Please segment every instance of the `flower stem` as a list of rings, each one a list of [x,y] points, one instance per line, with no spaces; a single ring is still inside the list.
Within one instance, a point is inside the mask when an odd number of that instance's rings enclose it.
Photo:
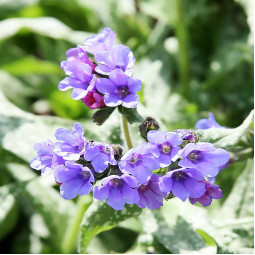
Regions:
[[[129,131],[128,124],[128,123],[125,117],[122,114],[122,121],[124,134],[125,138],[128,148],[129,149],[133,148],[133,147]]]
[[[188,34],[185,21],[185,15],[183,15],[183,7],[184,1],[182,0],[174,0],[176,15],[176,32],[179,44],[179,50],[178,48],[179,56],[179,69],[181,88],[181,93],[185,98],[189,100],[190,98],[190,89],[189,85],[190,81],[190,67],[188,51]]]
[[[85,196],[87,197],[80,197],[77,205],[76,212],[76,213],[70,221],[63,239],[62,242],[62,252],[66,254],[73,253],[77,243],[78,234],[81,222],[83,218],[84,214],[90,205],[92,201],[91,197],[89,196]]]

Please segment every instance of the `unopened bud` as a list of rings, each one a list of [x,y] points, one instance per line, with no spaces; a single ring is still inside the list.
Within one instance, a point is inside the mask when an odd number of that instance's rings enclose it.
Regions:
[[[123,150],[122,146],[118,144],[119,145],[112,145],[112,147],[114,150],[114,157],[117,161],[121,158]]]
[[[143,123],[139,126],[139,130],[142,137],[146,140],[147,140],[147,133],[152,130],[159,130],[159,125],[157,121],[156,122],[155,118],[151,117],[147,117]]]

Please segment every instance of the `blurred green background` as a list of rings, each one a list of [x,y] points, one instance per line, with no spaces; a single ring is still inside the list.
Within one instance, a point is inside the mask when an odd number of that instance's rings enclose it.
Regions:
[[[103,130],[91,123],[92,112],[82,102],[71,99],[71,91],[62,92],[58,90],[58,84],[65,76],[59,64],[66,58],[65,53],[68,49],[82,43],[85,38],[97,33],[104,27],[109,27],[117,33],[117,43],[122,43],[130,47],[136,58],[133,76],[142,80],[144,88],[139,93],[141,104],[137,109],[143,116],[150,115],[155,117],[160,123],[163,130],[171,130],[179,128],[193,128],[198,119],[207,117],[209,112],[214,112],[217,121],[223,126],[238,127],[253,108],[253,90],[254,64],[253,59],[254,29],[253,0],[198,0],[194,1],[174,0],[1,0],[0,5],[0,147],[1,162],[0,167],[0,198],[2,202],[0,210],[0,253],[49,253],[76,252],[75,245],[65,250],[61,244],[63,240],[63,232],[67,227],[69,218],[75,213],[77,201],[64,201],[56,191],[58,187],[47,178],[39,186],[31,180],[37,179],[38,173],[28,168],[28,163],[35,155],[32,148],[34,143],[53,135],[56,127],[65,126],[69,128],[76,121],[84,122],[85,134],[97,139]],[[145,218],[150,221],[149,215],[144,214],[139,219],[135,218],[128,223],[98,235],[91,244],[88,253],[133,252],[179,253],[178,248],[172,250],[142,228]],[[224,197],[205,212],[212,215],[227,199],[237,179],[251,163],[245,159],[230,166],[220,174],[217,180],[224,192]],[[234,248],[244,247],[248,249],[253,247],[251,226],[244,229],[237,228],[229,234],[224,245]],[[110,142],[123,143],[119,126],[118,115],[112,117],[105,126],[108,133],[102,138]],[[180,203],[170,201],[164,208],[165,215],[174,206],[184,209]],[[56,223],[52,221],[59,211],[63,213],[64,208],[69,208],[69,216],[61,215]],[[132,131],[134,140],[139,141],[135,126]],[[188,247],[183,250],[197,250],[202,247]],[[187,222],[176,221],[183,227]],[[197,231],[204,239],[206,234]],[[44,189],[52,189],[49,194]],[[48,115],[57,116],[48,119]],[[59,235],[54,239],[51,235]],[[58,203],[64,203],[63,208]]]

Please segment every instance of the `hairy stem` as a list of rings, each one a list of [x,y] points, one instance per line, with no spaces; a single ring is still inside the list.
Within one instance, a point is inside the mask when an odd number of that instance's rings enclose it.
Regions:
[[[125,138],[128,148],[129,149],[133,148],[133,147],[129,131],[128,124],[128,123],[125,117],[122,114],[122,121],[124,134]]]
[[[190,90],[189,86],[190,80],[190,67],[188,51],[188,34],[183,13],[183,7],[184,1],[182,0],[174,0],[176,15],[176,32],[179,44],[178,55],[179,53],[178,59],[179,57],[179,70],[181,89],[181,93],[185,98],[189,100],[190,98]]]

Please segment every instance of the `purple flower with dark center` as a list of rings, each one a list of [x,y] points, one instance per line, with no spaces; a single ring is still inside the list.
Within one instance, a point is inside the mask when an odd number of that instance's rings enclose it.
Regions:
[[[109,164],[112,165],[117,165],[117,162],[114,157],[114,150],[111,145],[105,143],[97,142],[91,142],[89,140],[85,146],[85,150],[84,157],[87,161],[91,161],[92,166],[93,166],[95,171],[100,173],[104,171],[108,166]]]
[[[97,82],[96,86],[97,90],[103,94],[104,94],[104,101],[107,106],[111,107],[115,107],[119,105],[122,105],[127,108],[135,108],[137,105],[139,100],[139,96],[135,93],[141,90],[142,84],[140,80],[131,78],[128,78],[123,71],[117,69],[113,71],[109,74],[109,79],[104,78],[100,78]]]
[[[212,201],[212,199],[221,199],[223,195],[221,190],[218,185],[215,185],[209,182],[204,180],[205,181],[200,181],[205,184],[206,191],[201,197],[197,198],[189,198],[191,204],[195,204],[193,203],[198,202],[201,204],[205,206],[207,206],[211,205]]]
[[[61,63],[61,67],[65,72],[66,75],[71,76],[64,79],[60,82],[58,87],[61,91],[65,91],[69,89],[73,88],[73,90],[72,95],[73,99],[78,100],[82,99],[87,94],[87,90],[91,81],[93,77],[96,78],[92,73],[94,65],[92,63],[88,58],[86,52],[83,52],[83,56],[81,57],[77,57],[77,55],[79,56],[78,50],[74,50],[77,48],[71,49],[67,52],[68,60]],[[82,49],[80,46],[78,49]]]
[[[213,114],[213,113],[210,112],[209,115],[208,119],[205,118],[201,119],[196,123],[195,128],[197,129],[201,129],[218,128],[226,128],[222,126],[217,123]]]
[[[120,44],[121,45],[116,45],[112,47],[109,51],[104,51],[96,53],[95,56],[96,61],[100,64],[94,69],[99,73],[105,75],[109,75],[112,70],[118,69],[122,70],[127,76],[131,76],[132,74],[132,69],[131,69],[135,62],[135,59],[132,51],[127,46]]]
[[[194,131],[190,130],[182,129],[178,129],[173,131],[171,131],[177,134],[182,140],[192,142],[196,142],[197,140],[197,138]]]
[[[114,175],[112,175],[101,180],[101,185],[103,186],[97,186],[94,188],[94,192],[93,194],[95,198],[101,201],[103,201],[107,199],[107,204],[116,210],[120,210],[124,208],[125,203],[129,204],[133,204],[138,202],[139,201],[139,197],[137,189],[138,184],[136,179],[130,175],[124,174],[120,176]]]
[[[92,182],[94,182],[94,177],[91,170],[88,168],[70,161],[66,161],[66,166],[62,165],[57,168],[56,169],[54,173],[55,178],[56,182],[61,184],[60,187],[60,192],[61,196],[65,199],[72,199],[76,197],[79,193],[82,196],[89,194],[92,189]]]
[[[198,182],[204,179],[204,177],[202,173],[196,169],[190,168],[181,168],[169,172],[159,180],[159,187],[161,191],[165,194],[172,192],[174,196],[178,197],[179,198],[183,201],[184,201],[189,197],[194,198],[198,198],[202,196],[205,192],[206,191],[205,186],[205,184],[201,182]]]
[[[54,147],[53,143],[49,140],[40,143],[36,143],[34,146],[34,150],[37,152],[38,156],[31,160],[30,164],[31,168],[35,169],[36,170],[41,170],[41,174],[42,176],[47,174],[54,170],[56,167],[60,165],[65,163],[65,160],[61,157],[57,155],[53,152]]]
[[[129,150],[121,159],[119,163],[119,167],[121,171],[121,172],[135,176],[139,183],[143,184],[149,180],[153,173],[152,171],[158,169],[159,167],[159,163],[156,157],[152,154],[150,149],[147,143],[142,143],[136,147]]]
[[[83,127],[79,123],[75,123],[73,126],[72,131],[69,130],[64,128],[60,128],[56,130],[55,134],[55,138],[59,141],[55,143],[54,148],[54,152],[60,156],[61,156],[66,160],[78,160],[83,153],[84,151],[85,140]]]
[[[150,209],[156,209],[162,206],[163,204],[163,198],[164,196],[162,192],[160,191],[159,186],[159,178],[161,177],[154,174],[153,174],[147,183],[139,185],[138,190],[138,192],[140,199],[137,203],[138,206],[142,208],[146,208],[147,207]]]
[[[110,50],[113,45],[113,41],[114,41],[116,35],[110,28],[106,27],[103,29],[102,29],[100,33],[88,38],[84,40],[83,45],[84,43],[84,48],[85,50],[93,55],[94,55],[99,52],[103,51],[107,51]]]
[[[180,165],[178,166],[186,167],[195,168],[199,170],[205,176],[213,177],[217,175],[221,166],[225,164],[229,161],[230,155],[226,150],[219,148],[216,149],[213,144],[209,143],[202,142],[200,143],[195,143],[197,144],[191,143],[186,145],[180,154],[182,158],[178,164]]]
[[[157,161],[160,163],[160,167],[165,167],[169,165],[174,156],[176,156],[181,148],[178,145],[182,144],[182,139],[176,134],[172,132],[156,131],[149,131],[147,135],[147,138],[150,143],[151,152],[157,157]]]

